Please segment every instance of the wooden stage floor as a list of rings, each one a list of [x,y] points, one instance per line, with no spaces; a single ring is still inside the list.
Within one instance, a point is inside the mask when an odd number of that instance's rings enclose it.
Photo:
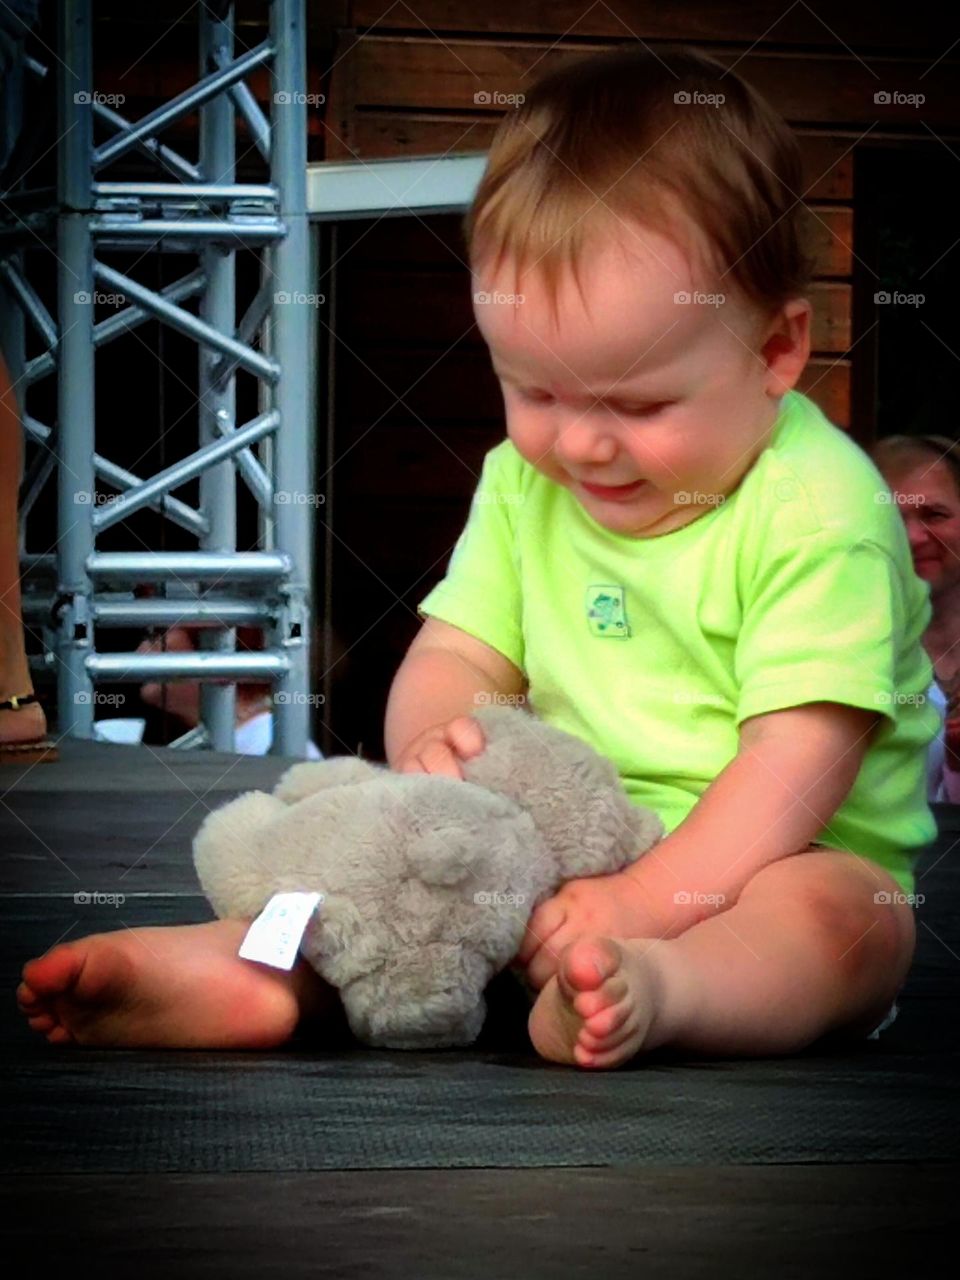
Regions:
[[[255,1053],[89,1050],[50,1046],[22,1022],[12,996],[24,961],[64,939],[113,928],[212,919],[192,872],[190,838],[207,811],[242,790],[271,786],[288,761],[67,742],[58,764],[0,771],[0,887],[5,916],[0,953],[6,997],[0,1031],[6,1114],[2,1184],[10,1244],[41,1251],[48,1265],[127,1277],[361,1276],[366,1277],[714,1276],[734,1267],[750,1275],[926,1275],[938,1243],[954,1243],[958,1218],[960,974],[960,810],[937,806],[940,836],[918,867],[918,952],[896,1022],[877,1041],[842,1047],[822,1042],[796,1058],[730,1062],[658,1054],[615,1073],[588,1073],[541,1062],[526,1042],[521,1015],[500,986],[481,1042],[469,1051],[411,1055],[300,1041],[276,1051]],[[82,892],[124,895],[120,906],[76,902]]]

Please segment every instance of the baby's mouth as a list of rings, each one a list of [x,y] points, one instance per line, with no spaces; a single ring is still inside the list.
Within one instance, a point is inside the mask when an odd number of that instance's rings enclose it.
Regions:
[[[604,486],[592,484],[582,481],[578,483],[588,493],[597,498],[614,501],[627,499],[640,491],[648,483],[644,480],[639,480],[624,485],[614,486]]]

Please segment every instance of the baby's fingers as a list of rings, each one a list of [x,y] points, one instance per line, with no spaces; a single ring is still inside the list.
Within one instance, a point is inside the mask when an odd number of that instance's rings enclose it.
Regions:
[[[463,779],[456,757],[447,744],[441,741],[433,741],[426,744],[413,759],[405,763],[401,772],[421,772],[450,777],[459,780]]]
[[[485,738],[481,727],[477,720],[468,716],[463,716],[451,721],[447,727],[446,734],[446,740],[458,755],[465,760],[481,753],[485,747]]]

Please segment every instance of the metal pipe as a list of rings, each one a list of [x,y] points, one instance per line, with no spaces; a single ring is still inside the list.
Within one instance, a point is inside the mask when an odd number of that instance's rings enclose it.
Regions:
[[[202,534],[208,530],[208,523],[206,518],[183,502],[164,493],[159,497],[150,500],[147,505],[193,533]],[[93,457],[95,473],[123,492],[133,490],[146,483],[143,479],[96,453]],[[22,424],[26,433],[45,446],[52,434],[52,428],[23,413]],[[72,500],[79,506],[85,504],[100,505],[95,502],[95,489],[85,491],[77,489]],[[51,450],[51,459],[56,457]],[[110,497],[111,503],[118,500]]]
[[[269,121],[260,108],[254,96],[245,83],[239,82],[231,86],[228,91],[233,103],[246,122],[255,146],[266,163],[270,162],[271,144],[271,131]]]
[[[252,552],[217,553],[200,551],[166,552],[138,552],[94,552],[88,557],[86,568],[91,578],[99,582],[130,583],[164,581],[172,577],[180,581],[273,582],[280,580],[290,571],[289,557],[279,552]]]
[[[201,107],[199,155],[201,171],[212,189],[219,184],[232,191],[235,174],[235,120],[229,96],[221,93]],[[235,467],[239,454],[214,467],[205,468],[200,477],[201,506],[211,525],[200,543],[205,550],[235,551],[237,540]],[[198,350],[198,425],[201,445],[209,446],[221,436],[217,424],[225,426],[223,439],[233,434],[228,425],[234,423],[236,411],[235,380],[232,376],[220,388],[212,385],[218,355],[203,345]],[[208,284],[200,304],[200,315],[207,324],[222,333],[233,334],[236,328],[235,255],[208,244],[201,257]],[[233,751],[235,743],[235,685],[207,686],[201,689],[200,718],[216,751]],[[232,4],[224,7],[220,19],[205,7],[199,17],[199,60],[201,73],[212,62],[229,64],[234,51]],[[226,628],[201,632],[200,648],[206,652],[229,653],[236,649],[236,630]]]
[[[306,25],[304,0],[274,0],[270,9],[270,35],[277,54],[273,66],[271,179],[280,191],[280,210],[288,234],[275,246],[276,288],[272,317],[274,352],[283,374],[274,389],[274,403],[280,414],[281,426],[275,438],[275,494],[312,488],[313,437],[305,357],[309,336],[307,308],[294,302],[277,306],[277,299],[285,294],[292,299],[302,285],[304,266],[309,261],[306,192]],[[277,544],[291,557],[291,574],[281,587],[284,607],[274,638],[289,656],[290,672],[277,691],[288,695],[277,706],[272,752],[304,757],[309,736],[309,694],[311,629],[310,608],[312,553],[310,510],[305,504],[287,503],[276,507]]]
[[[44,443],[49,439],[52,434],[52,428],[47,425],[40,422],[31,415],[22,410],[21,415],[21,422],[23,430],[29,435],[39,442]]]
[[[270,478],[263,466],[249,448],[245,448],[235,455],[235,462],[249,489],[261,507],[270,504],[273,499],[273,490]],[[219,436],[230,438],[236,428],[218,412],[214,425]],[[215,384],[211,384],[211,389]]]
[[[51,450],[36,453],[21,486],[18,520],[21,529],[55,466],[56,456]]]
[[[97,625],[108,627],[122,627],[147,628],[155,626],[198,625],[205,623],[219,623],[232,626],[242,625],[261,626],[271,618],[272,608],[267,602],[234,598],[226,599],[209,598],[165,599],[125,596],[120,599],[94,597],[92,613]]]
[[[96,681],[201,680],[273,680],[285,676],[290,664],[285,653],[273,650],[259,652],[207,653],[199,651],[156,653],[95,653],[87,657],[88,677]]]
[[[92,688],[86,665],[93,639],[89,611],[91,586],[85,567],[94,545],[93,504],[76,504],[77,493],[93,493],[95,452],[93,307],[74,303],[77,291],[93,293],[93,249],[86,210],[90,209],[90,160],[92,152],[92,113],[88,104],[75,101],[75,85],[88,86],[93,82],[90,0],[60,0],[58,11],[61,56],[58,68],[58,131],[61,141],[58,156],[58,317],[60,333],[58,395],[58,596],[66,601],[59,618],[58,730],[84,739],[92,736],[93,713]]]
[[[49,348],[55,348],[58,340],[57,326],[37,293],[16,267],[10,261],[0,259],[0,271],[19,304]]]
[[[198,108],[229,86],[272,58],[275,50],[270,39],[241,56],[229,65],[204,77],[188,89],[142,118],[129,132],[113,139],[96,149],[93,154],[93,167],[98,169],[115,160],[143,138],[160,132],[181,117]]]
[[[58,557],[54,554],[50,553],[39,554],[35,553],[25,553],[21,558],[21,570],[23,575],[47,572],[53,576],[56,575]]]
[[[279,419],[278,413],[274,411],[258,418],[238,429],[231,436],[215,441],[153,476],[139,486],[112,500],[109,505],[93,511],[92,522],[95,530],[100,531],[126,518],[135,511],[147,506],[154,496],[176,487],[202,473],[205,468],[233,455],[245,446],[254,443],[265,435],[275,430]]]
[[[178,153],[155,138],[140,138],[136,144],[138,150],[142,151],[184,182],[196,182],[200,176],[198,168],[188,161]],[[93,101],[93,110],[99,118],[112,125],[119,131],[126,133],[132,131],[134,125],[119,113],[101,103]]]
[[[147,503],[150,509],[156,511],[188,531],[201,536],[206,532],[209,527],[207,517],[171,495],[165,493]],[[98,455],[94,456],[95,473],[122,492],[131,491],[145,483],[142,478]]]
[[[178,331],[223,353],[232,355],[244,368],[260,377],[276,382],[281,369],[276,361],[268,359],[251,349],[242,345],[186,311],[168,302],[158,294],[100,262],[94,261],[94,270],[97,277],[124,294]]]
[[[245,83],[241,81],[231,86],[228,92],[236,108],[244,119],[247,125],[254,143],[262,158],[269,164],[271,144],[271,131],[270,122],[261,109],[254,96]],[[227,65],[228,60],[219,51],[213,51],[214,64],[221,68]]]
[[[242,318],[236,332],[236,340],[247,347],[262,325],[269,311],[272,301],[274,290],[270,281],[263,281]],[[212,374],[214,385],[218,385],[231,376],[236,367],[236,361],[222,357],[216,361]]]
[[[280,195],[272,184],[244,184],[196,181],[187,185],[179,183],[139,182],[93,182],[92,187],[94,198],[131,198],[185,201],[208,200],[240,200],[247,202],[262,200],[277,204]]]
[[[105,243],[111,247],[124,247],[123,241],[114,246],[111,241],[121,230],[125,241],[131,239],[140,240],[152,238],[158,242],[170,238],[178,238],[184,241],[205,241],[234,242],[251,245],[263,244],[280,238],[284,233],[283,224],[275,217],[269,215],[244,217],[234,220],[213,218],[203,219],[142,219],[132,215],[107,214],[99,213],[92,219],[91,228],[100,245]]]
[[[153,317],[139,306],[131,305],[95,325],[93,332],[94,347],[99,347],[123,334],[134,330]],[[205,286],[205,279],[202,270],[197,269],[161,290],[160,296],[171,302],[180,302],[201,292]],[[55,353],[48,351],[30,361],[26,367],[25,382],[29,385],[52,372],[56,367]]]

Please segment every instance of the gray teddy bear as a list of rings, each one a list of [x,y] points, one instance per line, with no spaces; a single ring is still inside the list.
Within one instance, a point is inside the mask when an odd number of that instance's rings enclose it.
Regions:
[[[324,896],[305,929],[299,951],[327,983],[337,988],[353,1035],[370,1046],[408,1049],[466,1046],[477,1038],[486,1014],[484,991],[491,978],[515,958],[532,911],[570,879],[618,872],[643,854],[665,834],[658,815],[629,801],[613,764],[582,740],[517,709],[489,705],[474,713],[487,741],[482,753],[461,765],[466,781],[422,773],[405,774],[351,756],[293,765],[269,794],[249,791],[209,814],[194,839],[194,861],[203,890],[220,918],[254,918],[277,892],[321,892]]]

